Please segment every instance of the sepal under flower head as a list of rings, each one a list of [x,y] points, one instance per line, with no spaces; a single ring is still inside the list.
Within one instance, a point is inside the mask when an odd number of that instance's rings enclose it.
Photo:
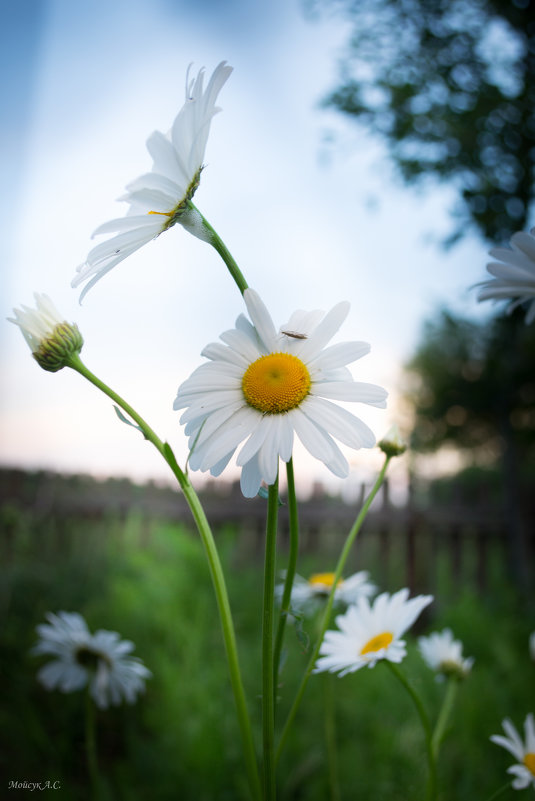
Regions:
[[[378,442],[378,446],[386,456],[391,457],[402,455],[407,450],[407,444],[402,437],[397,424],[393,424],[383,438]]]
[[[532,712],[525,717],[524,730],[524,742],[513,724],[509,719],[502,720],[502,726],[507,736],[499,735],[490,736],[491,741],[507,750],[518,762],[510,767],[507,772],[515,777],[511,787],[521,790],[531,785],[535,788],[535,722],[534,717]]]
[[[451,676],[463,680],[470,672],[474,661],[473,658],[462,658],[462,642],[453,639],[453,635],[450,629],[445,629],[441,632],[435,632],[426,637],[420,637],[418,641],[420,653],[428,666],[442,676]]]
[[[36,309],[24,306],[20,309],[14,309],[15,318],[8,319],[19,326],[28,344],[37,363],[44,369],[51,372],[55,372],[68,365],[70,358],[81,351],[84,342],[81,334],[76,324],[67,323],[57,310],[47,295],[35,293]]]
[[[46,654],[56,657],[41,668],[37,675],[39,682],[48,690],[57,689],[65,693],[77,691],[88,685],[91,696],[99,708],[107,708],[110,704],[118,705],[124,700],[131,704],[135,701],[138,693],[144,690],[145,680],[152,675],[139,658],[128,656],[134,647],[132,642],[120,639],[119,634],[112,631],[99,630],[91,635],[83,616],[62,611],[56,615],[49,612],[46,616],[49,623],[36,626],[40,639],[31,651],[35,654]]]

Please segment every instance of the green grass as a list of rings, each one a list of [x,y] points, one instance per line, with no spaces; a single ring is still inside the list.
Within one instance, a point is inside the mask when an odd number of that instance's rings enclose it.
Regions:
[[[157,523],[147,530],[145,523],[132,515],[123,526],[113,519],[96,521],[37,519],[11,508],[0,607],[2,617],[1,686],[5,697],[0,708],[1,768],[4,781],[60,780],[64,801],[84,801],[91,798],[84,760],[83,694],[46,693],[35,681],[36,670],[44,660],[28,655],[35,638],[35,627],[48,611],[80,611],[91,627],[115,630],[136,643],[136,652],[154,674],[137,705],[98,712],[99,759],[105,783],[102,799],[203,801],[248,799],[248,795],[215,600],[200,542],[186,529]],[[417,654],[414,635],[449,625],[476,661],[472,674],[460,688],[455,709],[446,734],[439,771],[440,801],[483,801],[505,782],[511,758],[488,740],[508,715],[519,727],[532,707],[535,671],[527,650],[527,637],[535,625],[502,573],[495,569],[487,596],[477,597],[469,580],[462,591],[452,583],[446,558],[438,566],[439,597],[415,634],[408,637],[410,653],[401,668],[424,698],[432,719],[438,712],[444,687],[436,682]],[[417,801],[424,798],[426,767],[423,734],[410,700],[384,665],[342,678],[313,676],[280,764],[279,777],[281,801],[324,801],[329,798],[324,731],[326,680],[334,687],[341,796],[343,801]],[[248,701],[259,746],[260,725],[260,675],[261,565],[236,549],[236,532],[228,528],[217,533],[229,586]],[[291,625],[287,633],[277,721],[282,724],[308,657]],[[372,577],[379,582],[380,569],[369,547],[360,561],[358,546],[350,569],[371,568]],[[320,555],[300,560],[301,574],[332,568]],[[399,588],[395,552],[382,589],[393,591]]]

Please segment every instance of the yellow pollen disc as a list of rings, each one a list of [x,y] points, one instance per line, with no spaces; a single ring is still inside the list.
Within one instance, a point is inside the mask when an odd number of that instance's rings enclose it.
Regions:
[[[378,651],[390,645],[393,640],[393,634],[389,632],[384,632],[370,639],[361,650],[359,654],[363,655]]]
[[[249,366],[242,379],[242,389],[247,403],[254,408],[264,413],[278,413],[285,412],[297,407],[309,393],[311,382],[310,375],[304,363],[292,354],[280,352],[260,357]]]
[[[535,753],[527,753],[523,759],[523,763],[531,773],[535,776]]]
[[[310,576],[308,583],[313,586],[319,585],[326,586],[330,588],[332,587],[334,582],[335,574],[331,572],[327,572],[323,573],[316,573]],[[342,579],[338,579],[337,586],[339,586],[343,583]]]

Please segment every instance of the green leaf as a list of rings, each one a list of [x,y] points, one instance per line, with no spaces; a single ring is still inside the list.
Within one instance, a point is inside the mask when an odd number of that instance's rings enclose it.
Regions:
[[[268,489],[268,488],[261,486],[258,492],[258,497],[267,500],[269,496]],[[279,494],[278,499],[278,506],[280,507],[285,505],[285,504],[281,499]]]
[[[114,409],[119,419],[124,423],[136,429],[141,432],[146,440],[147,438],[143,430],[140,426],[134,423],[126,417],[118,406],[114,405]]]

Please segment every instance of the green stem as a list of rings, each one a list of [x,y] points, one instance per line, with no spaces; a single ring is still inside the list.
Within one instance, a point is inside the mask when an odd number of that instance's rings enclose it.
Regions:
[[[334,603],[335,591],[346,563],[350,551],[364,521],[371,505],[384,479],[391,456],[386,456],[383,466],[347,537],[336,567],[333,583],[327,602],[320,626],[319,635],[315,646],[312,652],[299,688],[283,729],[276,753],[276,761],[278,761],[287,736],[300,704],[317,659],[322,641],[330,621],[332,609]]]
[[[506,784],[501,787],[487,799],[485,800],[488,801],[493,801],[503,794],[505,792],[511,788],[512,782],[508,781]]]
[[[327,753],[330,796],[330,801],[340,801],[340,795],[338,775],[338,764],[336,740],[335,697],[333,689],[333,681],[336,679],[330,673],[323,674],[324,688],[324,713],[325,733]]]
[[[171,468],[183,492],[196,524],[206,555],[218,606],[230,677],[241,735],[244,758],[253,798],[260,799],[261,795],[257,761],[251,725],[246,703],[238,656],[237,646],[231,610],[223,571],[211,529],[200,501],[187,475],[181,470],[169,445],[161,440],[139,414],[121,397],[94,375],[83,363],[78,355],[73,355],[67,365],[77,371],[116,403],[138,425],[146,439],[154,445]]]
[[[98,766],[96,742],[95,706],[88,687],[86,695],[85,710],[85,746],[87,767],[91,785],[93,798],[98,799],[100,795],[100,778]]]
[[[276,793],[275,778],[274,743],[274,681],[273,658],[273,628],[277,524],[278,508],[278,477],[273,485],[269,485],[266,533],[264,576],[263,614],[262,637],[262,709],[264,801],[274,801]]]
[[[286,467],[287,473],[289,524],[290,543],[288,563],[276,633],[274,651],[274,676],[275,688],[278,684],[281,654],[286,623],[290,609],[291,595],[297,564],[299,544],[299,523],[293,466],[293,462],[291,458]]]
[[[449,676],[448,682],[442,705],[431,739],[431,746],[435,761],[437,760],[440,746],[444,736],[445,729],[453,707],[458,688],[459,679],[454,676]]]
[[[437,796],[436,777],[436,765],[435,756],[432,746],[432,735],[429,720],[422,702],[420,698],[397,665],[385,659],[384,662],[398,679],[410,696],[418,713],[425,735],[429,774],[427,798],[431,801],[435,801]]]
[[[198,209],[190,201],[189,206],[201,216],[202,220],[203,226],[208,232],[210,236],[210,243],[219,254],[225,263],[232,277],[242,294],[249,287],[236,262],[230,253],[228,249],[217,233]]]

